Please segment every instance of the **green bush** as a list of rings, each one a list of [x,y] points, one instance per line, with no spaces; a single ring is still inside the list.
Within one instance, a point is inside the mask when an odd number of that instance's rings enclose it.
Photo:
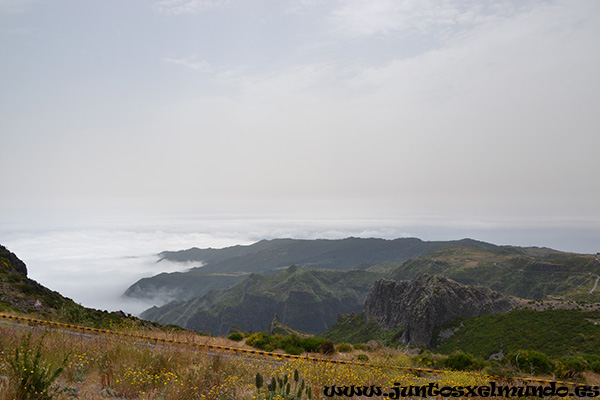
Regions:
[[[555,375],[563,379],[575,379],[581,376],[581,373],[590,368],[589,364],[583,357],[579,356],[570,356],[561,358],[555,362],[555,366],[554,371]]]
[[[414,365],[421,367],[434,368],[436,365],[436,363],[432,356],[430,351],[426,351],[412,358],[411,360]]]
[[[514,368],[522,372],[535,374],[540,373],[550,373],[554,371],[554,366],[552,362],[546,354],[532,350],[518,350],[508,354],[507,358]]]
[[[261,349],[269,351],[273,350],[275,347],[274,345],[275,341],[274,337],[266,333],[259,332],[254,334],[247,338],[246,343],[251,346]]]
[[[349,344],[345,343],[341,343],[337,345],[336,348],[337,351],[342,353],[349,352],[353,351],[353,346]]]
[[[244,337],[245,336],[241,333],[239,332],[235,332],[228,335],[228,339],[235,341],[241,341]]]
[[[22,339],[21,344],[15,348],[14,354],[8,361],[14,375],[16,384],[16,399],[25,399],[46,400],[52,398],[51,387],[54,382],[63,371],[67,364],[69,355],[65,357],[60,366],[55,368],[46,361],[43,357],[42,351],[44,335],[40,339],[36,346],[31,343],[31,332],[26,337]]]
[[[600,361],[594,361],[589,364],[591,370],[596,373],[600,373]]]
[[[357,360],[363,362],[368,362],[369,360],[369,356],[365,354],[361,354],[357,355]]]
[[[287,353],[293,355],[298,355],[304,352],[304,349],[300,347],[295,346],[290,344],[286,345],[284,345],[283,350]]]
[[[319,352],[322,347],[322,346],[326,339],[314,337],[308,337],[300,340],[299,345],[303,348],[304,348],[306,352]]]
[[[456,352],[448,357],[442,361],[442,365],[447,368],[454,370],[466,371],[480,369],[486,364],[482,360],[478,360],[472,355],[468,353],[460,352]]]

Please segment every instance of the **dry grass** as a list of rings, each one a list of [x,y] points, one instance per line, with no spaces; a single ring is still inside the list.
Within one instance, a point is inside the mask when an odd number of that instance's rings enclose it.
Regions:
[[[266,384],[273,377],[286,377],[292,384],[292,391],[303,379],[317,400],[328,398],[322,393],[325,386],[375,385],[387,390],[397,383],[404,385],[424,385],[434,380],[440,385],[484,385],[490,380],[482,375],[459,372],[445,372],[437,376],[418,376],[410,372],[392,368],[366,367],[318,362],[301,359],[294,360],[240,356],[227,352],[217,352],[197,351],[193,346],[158,344],[132,338],[109,335],[75,335],[71,332],[50,329],[43,339],[44,361],[57,366],[65,355],[69,355],[68,364],[54,385],[54,398],[61,400],[77,398],[93,400],[111,398],[117,399],[174,400],[184,399],[237,400],[263,400],[269,397],[265,387],[259,392],[254,384],[257,371],[263,376]],[[28,331],[17,327],[0,327],[0,400],[13,399],[16,382],[7,361]],[[411,366],[411,358],[400,351],[385,349],[371,351],[357,351],[337,354],[331,358],[356,361],[358,354],[367,354],[370,363],[389,366]],[[208,344],[219,346],[248,348],[243,342],[234,342],[226,339],[195,335],[189,332],[162,333],[165,338],[182,342]],[[34,327],[32,335],[33,340],[41,340],[46,328]],[[295,369],[301,378],[298,383],[292,382]],[[591,382],[597,381],[598,376],[589,376]],[[148,335],[142,330],[139,334]]]

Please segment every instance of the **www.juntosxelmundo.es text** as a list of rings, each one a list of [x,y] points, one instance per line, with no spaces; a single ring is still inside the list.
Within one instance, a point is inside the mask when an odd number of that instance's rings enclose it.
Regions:
[[[381,396],[391,399],[398,399],[408,397],[475,397],[557,397],[573,396],[594,398],[600,396],[600,386],[578,385],[570,389],[568,386],[561,386],[552,381],[549,385],[532,385],[518,386],[498,385],[492,381],[489,385],[479,386],[441,386],[433,381],[426,385],[416,386],[401,386],[398,382],[388,390],[373,385],[369,386],[352,385],[339,387],[335,385],[323,387],[323,394],[327,397],[348,397],[361,396],[368,397]]]

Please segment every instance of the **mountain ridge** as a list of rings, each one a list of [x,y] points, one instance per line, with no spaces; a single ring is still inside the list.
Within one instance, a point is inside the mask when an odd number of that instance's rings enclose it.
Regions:
[[[176,301],[161,307],[153,307],[143,312],[140,317],[163,323],[176,324],[187,328],[206,332],[217,335],[227,334],[232,325],[247,331],[262,331],[272,322],[274,315],[278,315],[282,323],[294,329],[310,333],[321,333],[330,328],[337,319],[338,313],[361,310],[371,284],[381,277],[379,274],[360,270],[337,271],[333,270],[302,269],[297,266],[292,266],[276,274],[268,275],[251,274],[245,281],[226,289],[215,290],[187,301]]]
[[[371,265],[383,262],[401,262],[427,254],[433,251],[449,247],[464,246],[471,248],[498,249],[496,245],[471,239],[464,239],[449,241],[426,241],[416,238],[404,238],[390,239],[349,237],[344,239],[279,239],[263,240],[247,246],[238,245],[221,249],[203,249],[193,248],[174,252],[164,251],[159,253],[160,259],[178,262],[204,262],[205,266],[193,268],[186,272],[164,273],[141,279],[133,284],[124,292],[124,296],[145,299],[165,298],[169,300],[188,300],[214,289],[224,289],[242,281],[251,273],[271,274],[295,264],[304,268],[346,270],[359,267],[366,268]]]

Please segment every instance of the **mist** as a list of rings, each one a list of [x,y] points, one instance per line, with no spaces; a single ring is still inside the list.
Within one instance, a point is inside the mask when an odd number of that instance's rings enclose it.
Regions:
[[[318,219],[224,216],[171,216],[148,218],[85,219],[79,218],[63,219],[60,224],[35,221],[2,224],[0,231],[0,242],[26,263],[29,277],[85,306],[110,311],[122,310],[135,315],[152,306],[165,304],[173,298],[169,293],[160,293],[150,302],[123,297],[123,292],[137,280],[164,272],[184,271],[196,267],[202,267],[202,263],[174,263],[164,260],[159,262],[159,253],[166,250],[176,251],[193,247],[206,248],[221,248],[236,245],[248,245],[264,239],[283,238],[310,239],[339,239],[349,237],[373,237],[391,239],[402,237],[417,237],[424,240],[454,240],[466,237],[502,245],[550,247],[558,250],[585,253],[594,253],[600,250],[597,239],[598,231],[589,227],[529,226],[424,218],[418,220],[370,219]]]

